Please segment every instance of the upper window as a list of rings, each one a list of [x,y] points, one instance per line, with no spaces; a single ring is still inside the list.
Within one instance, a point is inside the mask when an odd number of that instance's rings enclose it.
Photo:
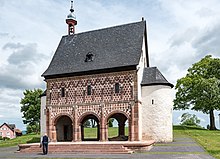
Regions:
[[[91,95],[91,85],[88,85],[87,88],[87,95]]]
[[[65,97],[65,88],[61,88],[61,97]]]
[[[119,89],[120,89],[119,83],[115,83],[115,93],[119,93]]]
[[[94,55],[90,52],[86,54],[85,62],[89,62],[93,61],[94,57]]]

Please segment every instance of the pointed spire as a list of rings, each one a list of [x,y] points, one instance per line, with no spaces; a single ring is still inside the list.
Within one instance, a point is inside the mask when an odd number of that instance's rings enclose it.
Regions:
[[[66,23],[68,24],[68,35],[74,34],[75,32],[75,25],[77,25],[76,17],[75,17],[74,13],[73,4],[73,0],[71,0],[71,6],[70,11],[71,13],[67,15]]]

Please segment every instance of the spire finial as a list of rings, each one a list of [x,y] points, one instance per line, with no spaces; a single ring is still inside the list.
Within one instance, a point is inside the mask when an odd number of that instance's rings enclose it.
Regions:
[[[73,4],[73,0],[71,0],[71,6],[70,11],[71,13],[67,15],[66,22],[68,25],[68,35],[76,33],[75,32],[75,25],[77,25],[76,17],[75,17],[74,13]]]
[[[73,13],[74,12],[73,5],[73,0],[71,0],[71,7],[70,12]]]

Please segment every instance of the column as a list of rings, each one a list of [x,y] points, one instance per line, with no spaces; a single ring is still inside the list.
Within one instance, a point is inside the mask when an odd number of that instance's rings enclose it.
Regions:
[[[134,141],[134,106],[135,105],[131,104],[131,118],[129,124],[129,139],[130,141]]]
[[[101,109],[101,114],[100,129],[100,141],[106,141],[106,129],[105,120],[104,111],[105,111],[104,107],[104,103],[103,103],[100,105]]]
[[[77,120],[78,120],[77,112],[78,113],[77,107],[75,104],[73,107],[74,113],[74,117],[73,130],[73,141],[77,142],[76,141],[78,140],[78,133],[79,133]]]

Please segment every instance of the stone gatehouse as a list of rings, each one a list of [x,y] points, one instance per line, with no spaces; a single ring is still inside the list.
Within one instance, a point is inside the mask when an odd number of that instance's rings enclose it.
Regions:
[[[77,23],[71,6],[70,13],[67,17],[66,22],[68,26],[68,35],[63,36],[49,66],[42,76],[44,77],[47,85],[47,89],[41,99],[41,133],[48,133],[49,137],[55,142],[64,141],[86,141],[84,134],[84,123],[90,119],[94,120],[97,124],[97,137],[92,140],[102,141],[106,141],[110,140],[108,136],[108,122],[110,118],[114,118],[118,123],[118,136],[126,137],[124,139],[130,141],[138,141],[152,139],[156,141],[172,141],[172,100],[171,89],[174,85],[170,84],[156,67],[150,67],[149,62],[146,21],[143,20],[139,22],[131,23],[113,27],[80,33],[75,33],[75,26]],[[125,134],[125,127],[128,127],[128,135]]]

